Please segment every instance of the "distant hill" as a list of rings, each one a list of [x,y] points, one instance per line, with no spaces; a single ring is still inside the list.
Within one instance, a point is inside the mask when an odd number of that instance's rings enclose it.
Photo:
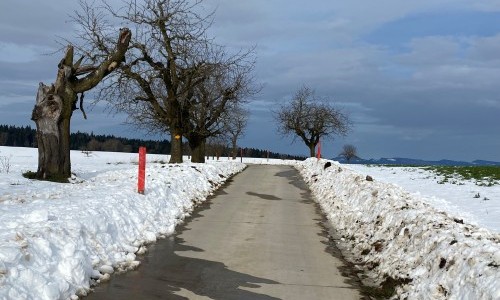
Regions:
[[[448,160],[443,159],[438,161],[433,161],[417,159],[394,157],[396,158],[365,159],[358,158],[356,159],[351,159],[350,164],[365,164],[388,165],[401,165],[424,166],[500,166],[500,162],[489,161],[483,160],[476,160],[471,162]],[[336,157],[332,159],[341,163],[347,163],[346,159],[342,157]]]

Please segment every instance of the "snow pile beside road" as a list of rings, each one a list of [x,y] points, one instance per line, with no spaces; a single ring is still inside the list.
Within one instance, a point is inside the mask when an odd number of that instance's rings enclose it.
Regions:
[[[353,255],[354,263],[363,265],[369,277],[378,285],[394,280],[402,284],[396,288],[395,297],[413,299],[500,299],[500,235],[467,223],[444,212],[438,211],[417,197],[394,185],[376,181],[367,181],[365,177],[343,167],[336,162],[331,162],[331,166],[324,169],[326,161],[312,158],[296,165],[334,228],[343,236],[342,240]]]
[[[147,165],[146,195],[136,194],[137,166],[129,162],[116,165],[96,165],[93,172],[80,174],[73,184],[61,184],[27,180],[20,176],[21,170],[27,166],[13,163],[9,174],[0,174],[5,184],[0,184],[0,299],[65,299],[85,295],[92,283],[107,279],[112,272],[135,268],[138,264],[136,254],[145,251],[145,244],[154,241],[159,237],[173,233],[175,225],[181,222],[192,210],[196,202],[201,202],[228,178],[244,168],[243,163],[221,162],[210,164],[188,164],[172,165],[157,163]]]
[[[351,164],[344,166],[361,174],[370,175],[381,181],[392,183],[397,185],[412,193],[417,197],[423,200],[437,209],[446,211],[465,220],[470,223],[488,229],[493,232],[500,233],[500,185],[489,186],[487,185],[478,185],[475,179],[470,179],[456,178],[448,180],[445,176],[439,175],[432,171],[419,167],[405,167],[370,165],[355,165]]]

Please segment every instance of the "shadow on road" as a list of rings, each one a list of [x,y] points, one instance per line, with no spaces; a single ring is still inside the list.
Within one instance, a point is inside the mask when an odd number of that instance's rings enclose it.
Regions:
[[[196,252],[203,252],[204,250],[190,245],[186,245],[184,240],[180,237],[183,231],[191,229],[187,226],[191,221],[204,217],[203,211],[210,208],[212,203],[211,199],[199,205],[185,221],[176,228],[177,233],[150,246],[146,255],[141,258],[141,265],[137,270],[113,276],[110,282],[100,284],[86,299],[121,299],[125,300],[148,299],[190,299],[176,293],[183,290],[199,296],[204,296],[214,299],[249,299],[264,300],[279,299],[273,297],[245,290],[240,288],[258,288],[262,284],[279,284],[279,282],[230,270],[224,263],[191,257],[196,256]],[[223,189],[219,189],[214,196],[225,193]]]
[[[297,170],[292,168],[290,170],[278,172],[273,176],[283,177],[288,179],[290,184],[294,186],[302,191],[300,194],[303,200],[302,202],[308,204],[312,203],[309,189]]]
[[[96,287],[94,292],[86,299],[189,299],[175,294],[183,289],[199,296],[204,296],[214,299],[251,299],[264,300],[276,298],[241,289],[241,287],[250,288],[257,288],[262,284],[277,284],[278,282],[230,270],[224,263],[179,255],[178,252],[186,252],[187,256],[191,252],[202,252],[202,249],[183,244],[183,239],[171,237],[154,244],[144,259],[141,266],[138,270],[114,276],[111,281]]]
[[[282,200],[282,198],[277,197],[273,195],[265,194],[261,194],[253,192],[247,192],[246,194],[251,196],[255,196],[265,200]]]

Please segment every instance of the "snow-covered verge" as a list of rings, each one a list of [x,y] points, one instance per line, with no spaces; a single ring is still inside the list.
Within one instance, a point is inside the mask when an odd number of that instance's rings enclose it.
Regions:
[[[416,167],[375,166],[359,165],[344,165],[350,169],[362,174],[369,175],[378,180],[393,183],[400,186],[406,190],[415,194],[415,195],[439,210],[443,210],[464,219],[471,223],[484,227],[494,232],[500,233],[500,185],[488,186],[478,186],[474,180],[456,179],[444,183],[443,176],[437,175],[431,171]]]
[[[351,254],[354,263],[361,266],[371,280],[379,285],[391,278],[400,283],[393,298],[402,299],[500,299],[500,235],[467,223],[448,214],[437,210],[417,197],[397,186],[377,181],[368,181],[366,177],[348,169],[335,162],[329,162],[333,165],[325,169],[326,160],[319,160],[312,158],[295,165],[304,178],[335,230],[342,235],[342,242]]]
[[[78,151],[71,151],[73,168],[77,176],[72,184],[62,184],[29,180],[22,177],[21,172],[36,169],[36,149],[24,148],[0,147],[0,155],[10,158],[10,173],[0,172],[0,299],[65,299],[85,295],[93,284],[108,279],[110,273],[135,268],[138,264],[136,254],[145,252],[147,243],[153,242],[158,238],[173,233],[175,226],[190,214],[196,203],[204,200],[230,176],[242,170],[246,166],[236,162],[218,162],[206,164],[195,164],[187,163],[175,165],[164,164],[168,160],[160,155],[148,156],[146,187],[145,195],[136,194],[137,176],[137,155],[117,153],[94,152],[88,157]]]

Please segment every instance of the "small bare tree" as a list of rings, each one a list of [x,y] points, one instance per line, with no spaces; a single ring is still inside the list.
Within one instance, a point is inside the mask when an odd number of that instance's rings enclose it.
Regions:
[[[218,161],[220,158],[228,148],[228,141],[226,136],[222,135],[208,137],[206,147],[208,151],[206,152],[211,155],[215,158],[216,157]]]
[[[11,157],[13,156],[0,156],[0,173],[3,172],[8,173],[10,172],[11,164]]]
[[[351,159],[356,158],[358,158],[357,153],[357,149],[354,145],[348,144],[347,144],[343,146],[343,150],[342,151],[339,155],[342,157],[344,157],[347,161],[349,163]]]
[[[229,114],[227,116],[225,120],[224,134],[229,138],[231,145],[231,156],[234,161],[238,155],[238,151],[239,149],[237,145],[238,139],[241,138],[244,133],[245,128],[247,125],[249,112],[245,109],[240,106],[235,106],[229,110]]]
[[[289,103],[283,105],[274,113],[274,117],[277,123],[279,132],[284,136],[291,135],[294,137],[294,141],[299,136],[309,149],[311,158],[315,156],[315,148],[321,138],[331,138],[335,135],[345,136],[350,131],[351,125],[348,115],[344,113],[330,104],[317,98],[313,90],[308,87],[304,86],[297,91]]]

